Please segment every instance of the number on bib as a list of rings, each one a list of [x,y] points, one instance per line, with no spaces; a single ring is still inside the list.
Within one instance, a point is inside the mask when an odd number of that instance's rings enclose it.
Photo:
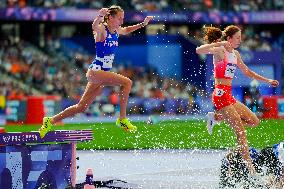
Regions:
[[[103,61],[103,66],[101,67],[106,68],[112,68],[112,64],[114,59],[114,55],[110,55],[108,56],[104,56]]]
[[[226,67],[225,73],[225,77],[233,78],[234,76],[234,74],[236,70],[236,68],[235,64],[228,63]]]
[[[216,88],[215,91],[215,96],[221,97],[225,92],[223,89],[220,89]]]

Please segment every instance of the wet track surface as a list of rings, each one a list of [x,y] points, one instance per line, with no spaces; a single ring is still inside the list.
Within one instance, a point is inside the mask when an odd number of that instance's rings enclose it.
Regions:
[[[142,150],[120,151],[78,151],[79,160],[77,163],[79,167],[77,174],[77,182],[83,182],[85,178],[86,168],[92,168],[94,172],[94,180],[102,180],[119,179],[125,181],[134,188],[155,189],[185,189],[189,189],[193,188],[197,189],[201,188],[212,189],[218,188],[219,177],[221,160],[226,152],[219,150]]]

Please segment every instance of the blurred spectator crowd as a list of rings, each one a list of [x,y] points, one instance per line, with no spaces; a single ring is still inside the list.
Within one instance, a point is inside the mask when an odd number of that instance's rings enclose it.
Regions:
[[[85,77],[86,69],[93,59],[93,55],[83,54],[77,52],[76,57],[72,62],[67,62],[68,60],[61,62],[57,60],[47,52],[25,41],[21,41],[12,45],[6,40],[1,42],[0,47],[0,66],[1,74],[6,75],[7,79],[2,79],[0,83],[1,88],[0,95],[4,95],[9,99],[20,99],[28,95],[34,95],[30,88],[33,88],[39,92],[39,94],[58,95],[62,97],[78,101],[84,91],[87,81]],[[196,105],[194,99],[203,95],[202,90],[198,90],[195,86],[170,78],[161,78],[154,69],[150,68],[126,66],[122,64],[118,64],[118,66],[113,68],[113,71],[121,74],[133,80],[133,85],[130,97],[136,99],[148,98],[157,99],[161,102],[166,99],[186,99],[185,106],[194,108]],[[105,87],[101,95],[96,100],[104,103],[109,102],[116,107],[119,103],[119,87]],[[136,103],[132,111],[137,113],[136,105],[140,105]],[[51,45],[57,41],[50,41],[48,44]],[[141,107],[139,111],[143,111]]]
[[[64,99],[70,99],[74,102],[78,101],[84,92],[87,80],[86,81],[85,74],[95,55],[93,55],[80,51],[76,48],[72,49],[66,47],[60,39],[54,39],[50,36],[45,36],[45,43],[44,47],[37,46],[27,41],[12,42],[7,39],[0,40],[0,96],[4,95],[9,99],[20,99],[29,95],[56,95],[60,96]],[[160,113],[164,112],[181,114],[192,113],[198,111],[201,100],[205,95],[203,90],[186,82],[177,80],[173,78],[161,77],[153,67],[134,67],[129,64],[125,64],[121,62],[116,62],[113,71],[129,78],[133,81],[129,104],[130,113],[149,113],[149,111]],[[58,8],[75,8],[82,9],[91,8],[98,9],[112,5],[119,5],[125,10],[148,11],[251,11],[278,10],[284,10],[284,0],[177,0],[175,1],[165,0],[65,0],[4,0],[0,2],[0,8],[29,7]],[[282,50],[284,43],[284,34],[276,35],[268,28],[260,28],[253,25],[241,26],[243,42],[240,47],[241,50],[270,51],[273,49],[278,49]],[[101,112],[99,109],[105,109],[105,112],[119,112],[119,87],[105,87],[101,94],[87,113]],[[204,43],[203,38],[202,28],[198,27],[193,29],[186,25],[190,32],[185,34],[188,38],[196,40],[200,43]]]
[[[16,80],[23,83],[29,87],[21,91],[21,87],[11,87],[11,83],[7,84],[9,90],[1,90],[8,97],[12,88],[18,91],[12,94],[19,93],[28,95],[32,94],[29,86],[37,90],[42,94],[59,95],[66,98],[79,99],[83,93],[86,82],[85,74],[94,57],[94,55],[75,50],[75,52],[67,48],[65,43],[57,39],[53,39],[50,37],[46,37],[46,44],[44,48],[40,48],[26,41],[21,41],[17,43],[11,43],[7,40],[0,41],[0,66],[1,72],[5,73]],[[161,77],[155,69],[150,67],[132,67],[131,64],[126,65],[120,62],[116,63],[113,71],[121,74],[133,80],[133,86],[130,96],[136,97],[157,98],[187,98],[191,96],[196,96],[196,87],[174,79]],[[270,30],[257,30],[252,26],[242,27],[242,35],[243,41],[239,49],[246,50],[269,51],[273,49],[281,49],[284,42],[284,35],[279,36],[275,39]],[[193,30],[193,38],[201,43],[204,43],[202,29]],[[70,52],[70,57],[66,56],[63,51]],[[5,81],[2,81],[1,86],[5,85]],[[64,54],[61,59],[58,54]],[[109,96],[110,92],[104,96]],[[119,92],[117,88],[115,92]]]
[[[15,44],[11,44],[6,40],[1,42],[0,47],[0,68],[2,73],[7,75],[7,77],[12,78],[19,83],[28,87],[22,88],[18,87],[8,87],[15,84],[7,83],[6,85],[4,80],[2,84],[8,86],[7,89],[9,89],[1,92],[5,94],[4,95],[9,97],[14,96],[19,93],[21,96],[26,95],[31,95],[32,91],[30,88],[34,88],[40,92],[38,93],[53,94],[67,97],[70,94],[66,91],[71,91],[75,88],[81,85],[81,74],[77,73],[75,69],[69,69],[68,64],[58,64],[52,57],[40,50],[36,47],[26,42],[22,41]],[[71,77],[72,84],[69,82]]]
[[[36,90],[38,94],[58,95],[62,97],[78,101],[84,92],[87,81],[85,75],[89,65],[93,61],[94,55],[82,52],[75,48],[75,51],[72,50],[59,39],[55,39],[50,36],[45,36],[45,43],[44,47],[37,46],[27,41],[11,42],[7,38],[0,41],[0,96],[4,94],[8,99],[21,98],[28,95],[34,95]],[[171,78],[161,77],[155,69],[151,67],[134,67],[120,62],[116,62],[113,71],[130,78],[133,82],[132,89],[130,95],[133,101],[131,111],[142,113],[146,109],[142,106],[138,99],[147,98],[160,100],[158,104],[154,101],[149,102],[148,108],[152,104],[156,104],[158,108],[154,109],[158,112],[167,107],[166,104],[170,107],[172,103],[167,99],[186,99],[186,101],[178,101],[179,108],[173,108],[181,113],[192,112],[198,110],[198,104],[205,95],[203,90],[188,83]],[[244,50],[269,51],[273,49],[281,49],[284,44],[284,33],[276,37],[269,28],[261,28],[254,26],[248,25],[246,26],[241,26],[243,41],[240,48]],[[118,107],[119,97],[119,87],[112,88],[106,87],[97,100],[106,103],[110,102],[114,107]],[[192,29],[188,26],[191,33],[186,35],[202,43],[203,43],[203,37],[202,28]],[[81,3],[94,2],[85,0],[75,1],[69,1],[42,1],[43,5],[36,4],[35,6],[44,6],[45,2],[59,3],[68,2]],[[39,3],[40,1],[27,1],[25,3]],[[140,0],[136,0],[134,5],[139,5]],[[114,4],[121,1],[111,1]],[[258,3],[267,1],[253,1]],[[17,4],[21,1],[13,1]],[[103,3],[105,1],[93,1]],[[185,1],[188,2],[198,2],[196,1]],[[229,4],[237,1],[230,1]],[[70,53],[69,57],[65,52]],[[164,0],[165,4],[169,2]],[[132,0],[129,5],[135,0]],[[183,2],[179,0],[176,2]],[[251,3],[252,1],[245,1]]]
[[[215,0],[177,0],[175,1],[165,0],[106,0],[46,0],[6,0],[0,2],[0,7],[22,7],[31,6],[35,7],[56,8],[65,7],[88,8],[97,8],[107,7],[113,4],[120,5],[126,10],[149,11],[183,11],[181,10],[198,11],[218,10],[225,11],[251,11],[274,10],[283,10],[284,6],[284,0],[221,0],[223,1]]]

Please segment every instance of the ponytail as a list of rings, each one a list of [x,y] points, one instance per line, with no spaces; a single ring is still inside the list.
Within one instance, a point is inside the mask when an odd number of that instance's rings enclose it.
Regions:
[[[211,43],[215,42],[219,39],[222,38],[222,32],[219,28],[210,26],[211,27],[204,26],[203,28],[205,35],[203,39],[208,43],[210,44]]]

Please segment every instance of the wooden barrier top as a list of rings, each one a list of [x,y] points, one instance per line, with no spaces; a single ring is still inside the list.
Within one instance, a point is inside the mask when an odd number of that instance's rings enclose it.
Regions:
[[[18,132],[0,133],[0,145],[13,145],[31,143],[35,143],[56,142],[74,142],[79,141],[77,142],[88,141],[93,140],[93,131],[91,130],[59,130],[55,131],[52,131],[48,132],[44,138],[40,138],[39,132],[35,131],[36,132]]]

